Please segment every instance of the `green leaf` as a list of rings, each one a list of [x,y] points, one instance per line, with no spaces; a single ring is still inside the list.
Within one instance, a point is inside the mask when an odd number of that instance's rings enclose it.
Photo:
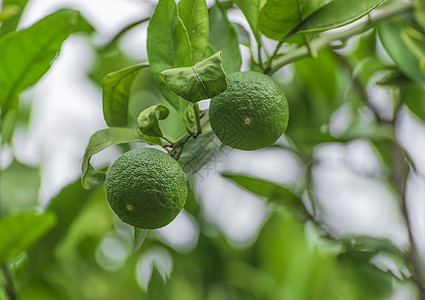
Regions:
[[[158,137],[163,137],[163,133],[160,127],[159,120],[163,120],[167,118],[169,114],[169,109],[165,106],[161,104],[157,104],[159,105],[154,105],[148,108],[141,112],[138,118],[138,129],[144,134],[149,136]],[[157,114],[158,111],[158,116]]]
[[[165,83],[178,95],[189,101],[194,102],[211,98],[223,92],[227,89],[227,83],[226,76],[221,59],[222,52],[218,52],[210,57],[198,63],[191,67],[170,69],[161,72],[161,76]]]
[[[416,57],[420,60],[424,60],[425,58],[425,34],[417,30],[412,27],[407,27],[401,32],[402,40],[403,40],[405,44]]]
[[[260,11],[266,2],[266,0],[232,0],[232,2],[236,4],[241,10],[245,16],[257,41],[259,41],[259,39],[260,33],[258,24],[259,22]]]
[[[416,1],[415,2],[415,17],[417,21],[424,31],[425,31],[425,0],[418,0]]]
[[[283,201],[291,204],[295,202],[299,203],[299,198],[295,195],[288,189],[282,186],[272,182],[258,178],[252,177],[247,175],[239,174],[223,173],[222,176],[232,181],[248,191],[252,193],[260,196],[265,197],[272,201],[275,200]]]
[[[8,33],[16,30],[18,24],[23,11],[25,7],[29,0],[3,0],[2,7],[0,14],[0,22],[2,22],[0,29],[0,37]]]
[[[128,124],[128,107],[131,85],[141,69],[148,67],[148,64],[139,64],[126,68],[116,72],[110,73],[105,77],[102,83],[103,112],[105,121],[109,127],[126,127]]]
[[[41,182],[40,169],[37,167],[25,165],[15,160],[7,169],[1,171],[0,192],[0,199],[4,199],[1,203],[0,209],[3,213],[12,214],[22,212],[23,210],[34,209],[38,206],[38,195]]]
[[[183,152],[180,157],[178,161],[183,170],[186,175],[187,180],[194,175],[212,160],[221,147],[221,142],[211,130],[204,130],[204,132],[195,139],[193,138],[187,141],[183,148]]]
[[[88,203],[90,198],[94,195],[96,190],[92,190],[88,191],[81,186],[81,182],[79,179],[67,186],[56,196],[50,201],[46,208],[47,212],[52,213],[57,216],[57,223],[55,228],[41,238],[32,248],[29,252],[29,265],[26,271],[30,273],[35,272],[39,268],[44,268],[46,260],[52,260],[52,255],[51,254],[58,244],[67,237],[67,234],[71,227],[71,225],[83,209],[84,205]]]
[[[394,255],[398,257],[404,257],[406,254],[397,247],[389,240],[381,238],[370,237],[366,236],[349,236],[345,237],[336,239],[343,243],[346,251],[351,252],[361,252],[369,255],[370,256],[376,255],[382,252],[386,252],[390,254]]]
[[[3,7],[3,8],[0,12],[0,22],[4,22],[14,17],[18,14],[20,9],[19,8],[17,5],[7,5]]]
[[[8,34],[0,39],[0,81],[0,105],[3,117],[8,109],[16,105],[19,93],[33,85],[47,72],[60,49],[63,42],[67,39],[70,34],[81,31],[87,31],[91,29],[81,16],[79,12],[72,10],[61,10],[46,17],[29,28]]]
[[[288,36],[292,30],[294,30],[300,23],[314,12],[325,4],[326,0],[290,0],[286,1],[274,0],[268,0],[262,9],[259,16],[259,26],[262,33],[268,37],[275,40],[281,40]]]
[[[184,113],[188,103],[176,95],[163,81],[160,77],[160,73],[164,70],[179,67],[189,67],[191,64],[191,48],[187,32],[182,21],[178,16],[176,4],[174,0],[159,0],[155,10],[150,20],[147,32],[147,52],[152,73],[155,81],[164,97],[179,113],[182,118],[184,118]]]
[[[251,43],[250,36],[246,29],[241,25],[237,23],[231,22],[232,25],[235,29],[237,33],[240,44],[247,46],[249,48],[251,47]]]
[[[15,257],[26,250],[52,228],[56,222],[56,218],[54,214],[50,213],[37,214],[33,213],[25,213],[8,217],[0,220],[0,236],[2,237],[0,240],[0,263],[4,263],[8,259]]]
[[[383,0],[358,0],[354,1],[350,0],[334,0],[316,11],[307,18],[289,34],[305,32],[319,32],[343,26],[353,22],[364,16],[377,7]]]
[[[413,55],[402,39],[402,32],[406,27],[402,24],[396,21],[383,21],[378,24],[378,34],[383,46],[399,70],[407,77],[413,81],[425,87],[425,77],[420,68],[420,63],[418,58]]]
[[[220,6],[217,4],[210,8],[210,18],[209,29],[210,27],[209,40],[210,44],[218,51],[222,51],[223,55],[222,59],[224,68],[227,74],[231,74],[240,70],[242,62],[239,46],[238,38],[237,33],[235,29],[232,25],[227,18],[226,12],[222,10]]]
[[[421,120],[425,123],[425,89],[419,85],[413,84],[409,84],[401,88],[401,96],[402,100],[409,110]]]
[[[165,280],[161,275],[154,263],[152,267],[152,272],[147,292],[148,296],[148,299],[162,300],[166,300],[170,299],[168,288],[168,286],[165,281]]]
[[[192,59],[191,64],[195,64],[203,59],[208,45],[209,28],[208,9],[205,0],[181,0],[178,4],[178,12],[181,19],[187,31],[189,39],[191,46],[191,57]]]
[[[112,127],[112,128],[103,129],[94,133],[91,137],[83,158],[82,165],[82,175],[81,180],[82,186],[86,189],[91,189],[103,183],[105,176],[105,171],[94,169],[90,164],[90,160],[93,155],[110,146],[120,144],[132,142],[147,142],[139,136],[135,130],[127,128]]]

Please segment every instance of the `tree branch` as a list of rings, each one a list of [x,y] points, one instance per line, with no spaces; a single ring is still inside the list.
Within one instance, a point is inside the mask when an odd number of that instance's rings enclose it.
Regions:
[[[381,11],[382,12],[375,16],[370,18],[366,21],[345,31],[332,34],[326,34],[311,41],[310,44],[310,49],[314,51],[318,51],[329,46],[330,43],[334,41],[343,41],[354,35],[361,33],[369,29],[381,21],[404,12],[411,11],[414,7],[414,2],[408,2],[397,5],[389,6]],[[297,60],[304,57],[310,56],[310,52],[307,46],[304,45],[299,47],[276,59],[270,63],[270,69],[265,73],[272,75],[284,66]]]

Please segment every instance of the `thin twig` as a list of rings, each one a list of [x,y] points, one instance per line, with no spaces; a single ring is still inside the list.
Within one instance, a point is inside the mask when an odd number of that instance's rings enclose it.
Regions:
[[[139,25],[148,21],[149,21],[150,17],[139,20],[138,20],[130,24],[125,27],[119,32],[107,43],[99,49],[102,52],[107,50],[113,46],[120,38],[130,30]]]
[[[197,102],[196,102],[194,103],[193,103],[195,115],[197,130],[196,136],[202,134],[202,126],[200,120],[200,113],[199,106]]]
[[[407,169],[407,170],[403,180],[400,182],[396,183],[396,186],[399,191],[402,203],[401,204],[402,212],[404,217],[406,221],[406,225],[410,247],[407,254],[407,257],[413,268],[412,280],[415,282],[420,292],[421,299],[425,299],[425,290],[423,274],[420,260],[419,252],[416,245],[414,235],[412,229],[412,223],[410,215],[408,209],[408,205],[406,193],[406,188],[409,174],[408,170],[411,169],[404,159],[404,150],[398,142],[394,143],[395,156],[395,160],[400,162],[398,164]],[[399,171],[403,172],[403,170],[395,170],[395,172]],[[396,176],[396,178],[400,178],[400,176]]]
[[[192,133],[188,132],[181,137],[177,140],[174,146],[174,148],[171,152],[171,156],[176,160],[178,160],[179,159],[182,152],[185,144],[190,138],[195,137],[194,131],[196,131],[196,125],[195,127],[191,129]],[[209,120],[209,116],[207,111],[204,111],[200,112],[200,126],[202,127],[206,125],[204,124],[207,124]]]

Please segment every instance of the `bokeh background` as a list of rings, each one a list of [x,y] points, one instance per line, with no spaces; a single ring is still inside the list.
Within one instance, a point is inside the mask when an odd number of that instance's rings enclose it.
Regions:
[[[365,64],[395,65],[372,30],[350,39],[340,50],[322,50],[317,59],[307,58],[283,68],[274,77],[282,86],[290,102],[290,123],[287,135],[314,141],[318,132],[327,132],[334,137],[348,136],[354,127],[363,137],[342,141],[312,143],[310,169],[299,155],[290,149],[291,142],[284,136],[276,143],[281,146],[252,152],[224,149],[191,180],[192,193],[185,210],[169,225],[150,234],[138,255],[133,253],[132,228],[121,222],[110,211],[101,187],[85,197],[87,201],[58,246],[48,254],[45,265],[28,272],[28,258],[23,255],[17,261],[17,278],[22,278],[22,299],[141,299],[145,297],[149,279],[154,285],[163,283],[157,276],[168,278],[166,289],[174,299],[415,299],[417,292],[411,283],[398,280],[409,276],[409,272],[393,258],[379,253],[368,259],[337,255],[341,245],[325,238],[313,222],[300,223],[276,201],[269,201],[244,189],[225,178],[221,174],[243,174],[266,180],[299,191],[309,176],[312,182],[311,191],[302,195],[307,206],[311,197],[316,198],[318,219],[325,231],[335,237],[370,236],[388,240],[402,251],[408,249],[408,236],[399,198],[387,178],[389,167],[373,140],[366,137],[373,135],[374,114],[355,91],[352,78],[334,53],[350,62],[355,72],[361,73]],[[4,203],[9,212],[16,213],[33,206],[41,210],[65,187],[79,178],[82,158],[90,136],[95,132],[106,127],[102,112],[101,80],[108,73],[147,60],[146,44],[147,22],[136,25],[111,45],[111,41],[125,26],[150,17],[157,1],[125,0],[30,0],[19,26],[25,28],[62,7],[78,9],[97,31],[91,37],[76,35],[67,40],[49,72],[36,85],[21,95],[21,106],[27,108],[28,122],[22,121],[15,132],[12,145],[1,152],[1,167],[7,170],[2,179],[1,194],[17,200]],[[409,175],[407,183],[407,199],[418,250],[425,266],[425,125],[416,114],[405,107],[400,110],[395,126],[397,139],[412,159],[417,169]],[[363,76],[365,92],[376,112],[385,120],[393,119],[393,89],[375,84],[386,74],[375,71]],[[133,87],[129,113],[136,119],[141,110],[157,102],[160,97],[148,72],[142,71]],[[94,156],[92,161],[95,166],[104,166],[112,162],[120,155],[119,148],[112,147]],[[163,122],[164,131],[173,139],[184,133],[184,127],[178,124],[176,112],[172,112],[171,117]],[[237,8],[228,11],[229,19],[249,30],[248,23]],[[240,45],[243,63],[242,70],[250,69],[250,52],[246,46]],[[277,43],[264,38],[264,45],[271,53]],[[310,118],[318,121],[307,126],[296,127]],[[367,47],[373,57],[358,54]],[[208,108],[207,100],[201,103],[201,108]],[[328,294],[329,289],[335,289],[334,297]],[[317,126],[313,132],[308,131],[309,126]],[[366,21],[362,19],[350,26]],[[210,7],[215,1],[207,1]]]

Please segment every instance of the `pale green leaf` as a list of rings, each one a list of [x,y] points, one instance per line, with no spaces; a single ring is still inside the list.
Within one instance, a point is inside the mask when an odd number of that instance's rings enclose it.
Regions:
[[[105,171],[97,170],[90,165],[90,160],[93,155],[110,146],[120,144],[132,142],[147,142],[139,136],[135,130],[127,128],[112,127],[112,128],[103,129],[94,133],[91,137],[83,158],[81,170],[82,170],[82,176],[81,178],[82,186],[87,189],[91,189],[102,183],[105,177]]]
[[[2,237],[0,240],[0,263],[4,263],[8,259],[15,257],[22,252],[27,250],[31,245],[39,239],[55,225],[56,221],[55,215],[51,213],[38,214],[34,213],[25,213],[17,215],[10,216],[0,220],[0,236]]]
[[[208,8],[206,4],[205,0],[181,0],[178,4],[178,9],[179,15],[187,31],[189,39],[191,46],[191,56],[192,60],[191,63],[194,64],[200,61],[204,58],[205,53],[208,46],[209,28]]]
[[[225,91],[227,88],[226,74],[225,74],[221,59],[222,52],[218,52],[210,57],[198,63],[191,67],[170,69],[162,72],[161,76],[167,85],[178,95],[189,101],[194,102],[211,98]]]
[[[237,23],[231,22],[232,26],[234,26],[235,29],[238,35],[238,37],[240,44],[247,46],[249,48],[251,47],[251,43],[250,36],[246,29],[241,25]]]
[[[0,40],[0,105],[3,117],[8,109],[16,105],[18,96],[20,92],[33,85],[47,72],[60,49],[62,44],[68,37],[72,33],[91,30],[90,26],[85,22],[78,11],[70,10],[61,10],[46,17],[29,28],[14,32],[4,36]]]
[[[257,41],[259,41],[260,32],[259,29],[258,22],[260,14],[260,12],[262,8],[266,2],[266,0],[232,0],[233,4],[234,3],[240,8],[248,22],[255,37],[256,37]]]
[[[138,118],[138,129],[144,134],[149,136],[158,137],[163,137],[163,133],[160,127],[159,121],[167,118],[169,114],[169,109],[165,106],[161,104],[157,104],[150,107],[146,109],[141,112]]]
[[[138,64],[107,75],[104,79],[102,85],[103,111],[104,119],[109,127],[126,127],[128,124],[128,108],[131,85],[141,69],[148,67],[148,64]]]
[[[235,29],[232,25],[227,18],[226,12],[217,4],[210,8],[210,28],[209,41],[210,43],[216,51],[221,51],[223,55],[222,59],[224,68],[227,74],[231,74],[240,70],[242,62],[239,46],[238,38],[237,33]]]
[[[150,20],[147,32],[147,51],[149,62],[153,75],[155,81],[164,97],[180,114],[183,118],[188,103],[176,95],[163,81],[160,77],[160,73],[164,70],[179,67],[189,67],[191,64],[191,48],[187,32],[182,21],[178,16],[176,4],[174,0],[159,0],[155,10]]]
[[[417,21],[424,31],[425,31],[425,0],[418,0],[416,1],[415,2],[415,17]]]
[[[1,171],[0,190],[0,199],[5,199],[1,203],[0,208],[3,213],[13,214],[21,212],[38,206],[38,197],[41,181],[40,169],[37,167],[25,165],[15,160],[7,169]]]
[[[403,40],[405,44],[416,57],[420,60],[421,60],[425,59],[425,34],[417,30],[412,27],[406,27],[401,33],[402,40]]]
[[[2,10],[0,12],[0,22],[4,23],[4,22],[9,20],[18,15],[19,11],[20,11],[19,6],[15,5],[4,5]]]
[[[325,4],[326,0],[289,0],[285,1],[275,0],[268,0],[262,9],[259,16],[259,26],[262,33],[269,38],[276,40],[282,40],[304,20],[314,12]]]

